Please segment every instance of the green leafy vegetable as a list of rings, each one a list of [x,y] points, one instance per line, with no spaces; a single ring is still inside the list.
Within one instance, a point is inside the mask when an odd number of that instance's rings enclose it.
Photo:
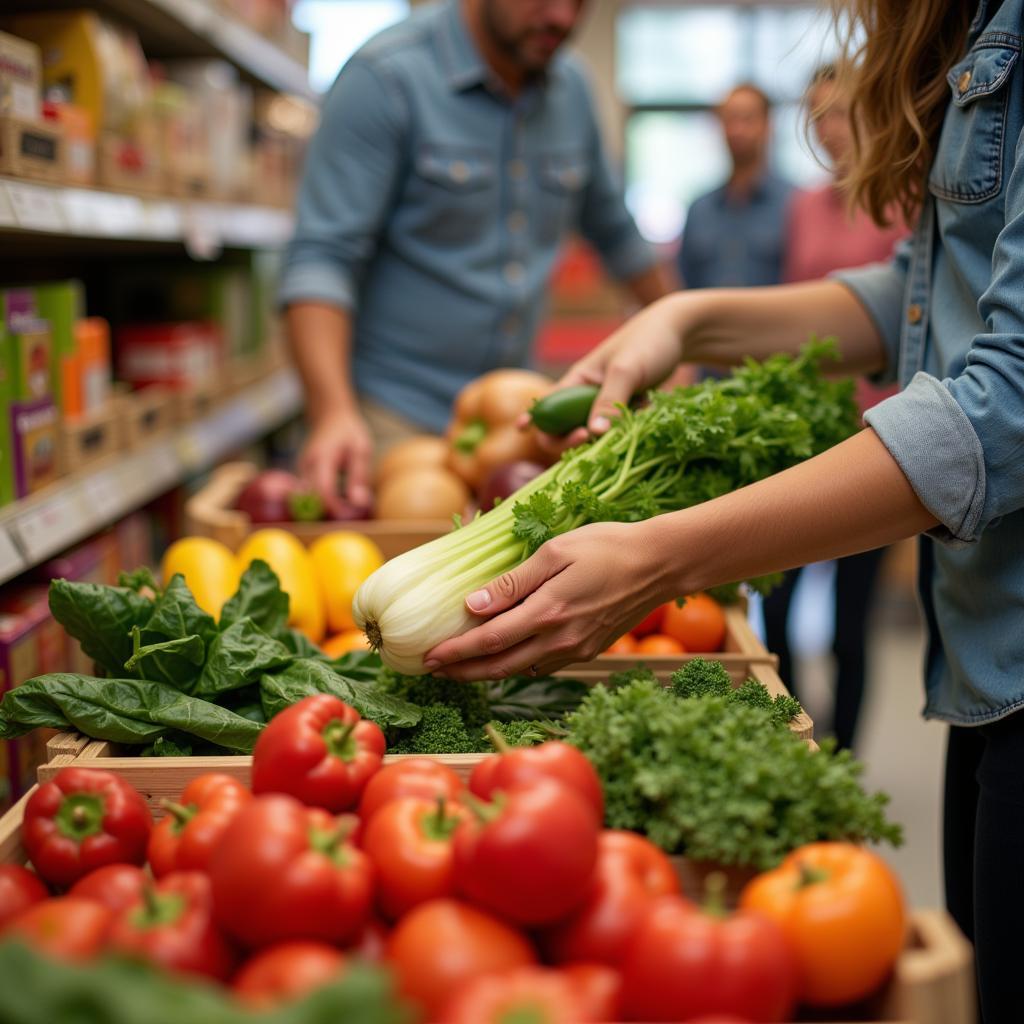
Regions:
[[[788,727],[793,718],[801,714],[802,708],[799,702],[789,694],[772,695],[763,684],[753,679],[748,679],[737,688],[733,688],[730,677],[721,662],[695,657],[671,675],[671,691],[680,698],[720,697],[730,702],[757,707],[768,713],[770,724],[783,728]]]
[[[128,679],[100,679],[69,673],[55,673],[34,678],[7,692],[0,703],[0,739],[10,739],[26,733],[37,727],[64,728],[73,727],[88,736],[125,744],[150,744],[170,730],[178,730],[229,750],[250,753],[261,730],[260,725],[215,704],[185,694],[170,685],[150,680]]]
[[[6,1024],[216,1024],[337,1024],[348,1021],[363,1024],[410,1024],[413,1015],[398,1000],[389,974],[378,968],[355,964],[347,965],[341,978],[301,999],[256,1015],[245,1008],[224,990],[197,979],[177,977],[139,962],[105,957],[80,966],[43,956],[18,943],[9,941],[0,945],[0,1018]]]
[[[111,674],[123,675],[125,663],[133,656],[132,629],[145,625],[153,614],[154,602],[125,587],[114,587],[84,582],[75,582],[59,579],[51,582],[49,590],[49,606],[54,617],[70,636],[79,641],[84,653]]]
[[[132,630],[133,655],[124,663],[124,669],[133,673],[142,661],[159,653],[175,653],[193,666],[202,666],[205,656],[205,645],[202,638],[195,634],[176,639],[153,643],[143,646],[141,642],[141,627],[135,626]]]
[[[289,596],[281,589],[278,577],[265,561],[257,559],[253,561],[242,575],[238,590],[223,606],[220,618],[220,628],[224,630],[244,618],[248,618],[268,635],[280,639],[286,630],[289,611]]]
[[[285,708],[310,695],[318,693],[328,693],[338,697],[358,710],[362,716],[375,722],[383,728],[402,728],[415,726],[420,721],[420,709],[374,685],[342,676],[326,663],[312,659],[298,658],[277,672],[264,674],[260,679],[261,699],[264,712],[268,720]]]
[[[448,753],[476,753],[480,745],[467,728],[457,708],[440,704],[433,704],[422,709],[420,722],[390,749],[392,753],[405,753],[422,755]]]
[[[494,716],[485,683],[463,683],[441,677],[429,676],[418,677],[400,676],[384,668],[378,675],[378,687],[405,701],[424,707],[432,705],[445,705],[456,710],[466,728],[470,730],[481,728]]]
[[[525,719],[518,719],[510,721],[492,721],[486,725],[500,735],[504,742],[513,747],[526,747],[536,745],[545,741],[551,737],[540,727],[536,721]],[[479,749],[483,752],[490,753],[494,752],[494,744],[485,731]]]
[[[516,676],[486,683],[492,717],[500,720],[525,719],[545,719],[558,718],[576,708],[590,689],[586,683],[569,678],[553,677]]]
[[[816,752],[788,730],[773,728],[770,711],[720,696],[681,700],[650,679],[639,678],[613,691],[598,685],[566,722],[568,741],[587,753],[603,782],[608,827],[642,831],[665,850],[698,859],[767,869],[777,864],[790,850],[810,841],[832,839],[901,842],[901,830],[885,818],[886,795],[865,793],[858,780],[863,768],[845,751],[837,753],[829,742]]]
[[[173,685],[187,692],[191,691],[199,677],[206,647],[216,637],[218,630],[215,620],[198,606],[182,575],[175,574],[153,604],[153,613],[141,630],[142,645],[151,651],[146,658],[144,677]],[[198,636],[203,647],[198,658],[192,656],[193,647],[184,652],[171,644],[164,650],[159,645],[194,636]]]
[[[196,695],[215,699],[218,695],[259,683],[264,674],[287,666],[295,658],[283,644],[267,635],[251,618],[246,617],[235,621],[218,633],[209,647],[201,673],[192,692]]]

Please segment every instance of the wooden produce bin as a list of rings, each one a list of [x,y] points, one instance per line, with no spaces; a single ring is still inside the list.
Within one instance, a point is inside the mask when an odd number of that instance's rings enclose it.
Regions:
[[[829,1017],[828,1021],[846,1024],[974,1024],[976,1017],[972,948],[945,912],[938,910],[919,910],[911,913],[906,945],[895,966],[892,977],[880,993],[865,1006]],[[28,858],[20,835],[25,807],[35,787],[29,792],[0,819],[0,863],[27,864]],[[800,1022],[820,1022],[822,1017],[813,1013],[800,1018]]]
[[[373,540],[380,548],[386,560],[437,538],[451,531],[452,523],[448,520],[372,520],[345,522],[289,523],[253,525],[248,516],[233,507],[240,492],[259,472],[258,467],[248,463],[237,462],[225,464],[214,471],[208,484],[188,501],[185,508],[185,527],[188,534],[206,536],[222,542],[233,550],[237,550],[248,536],[257,529],[275,526],[293,533],[306,545],[325,534],[341,530],[358,532]]]

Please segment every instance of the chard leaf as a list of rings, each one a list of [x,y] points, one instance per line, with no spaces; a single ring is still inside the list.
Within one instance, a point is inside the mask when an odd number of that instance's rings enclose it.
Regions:
[[[281,589],[278,577],[265,561],[257,559],[253,561],[242,575],[238,590],[225,604],[221,612],[220,625],[222,630],[245,618],[249,618],[265,633],[273,637],[280,638],[286,627],[289,613],[289,596]]]
[[[132,628],[146,624],[153,613],[154,603],[129,588],[58,579],[51,582],[49,590],[49,606],[54,617],[70,636],[78,640],[84,653],[111,674],[123,674],[125,662],[133,655]]]
[[[21,736],[37,727],[73,728],[87,736],[125,744],[149,744],[170,731],[178,731],[235,752],[250,753],[261,730],[260,725],[215,704],[183,693],[171,685],[140,679],[100,679],[69,673],[56,673],[32,679],[7,692],[0,704],[0,740]]]
[[[269,636],[247,616],[234,622],[216,636],[207,651],[205,664],[193,690],[194,695],[217,699],[219,695],[258,683],[262,675],[284,667],[295,657],[283,644]]]
[[[314,659],[298,658],[278,672],[265,674],[260,681],[262,706],[268,720],[301,699],[316,693],[330,693],[356,708],[362,716],[375,722],[382,728],[407,728],[417,725],[421,716],[420,708],[388,694],[374,684],[363,680],[352,679],[338,673],[328,664]]]
[[[205,645],[201,637],[195,634],[171,640],[144,645],[141,644],[141,628],[137,626],[132,629],[133,655],[124,663],[124,669],[129,672],[134,672],[141,662],[155,655],[172,653],[179,656],[192,665],[202,666],[205,655]],[[144,669],[139,674],[144,677],[146,673]]]
[[[218,633],[215,620],[198,606],[182,575],[175,574],[154,604],[151,616],[142,629],[141,639],[143,647],[152,648],[152,653],[145,658],[144,674],[146,678],[167,683],[186,692],[191,691],[198,681],[206,650]],[[164,650],[155,649],[160,643],[197,636],[203,647],[203,654],[196,659],[194,647],[179,649],[170,646]]]

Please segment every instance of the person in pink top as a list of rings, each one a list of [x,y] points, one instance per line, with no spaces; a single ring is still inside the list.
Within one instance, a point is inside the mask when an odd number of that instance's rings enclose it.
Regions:
[[[834,67],[826,64],[814,74],[806,96],[815,137],[833,166],[833,180],[820,187],[795,191],[788,210],[783,281],[791,283],[820,279],[837,270],[888,260],[897,242],[910,233],[898,214],[887,228],[879,228],[861,208],[851,212],[835,181],[854,148],[847,101],[838,88]],[[835,612],[833,651],[837,663],[832,728],[840,747],[853,747],[865,687],[867,618],[883,550],[878,549],[836,561]],[[784,583],[763,602],[768,647],[779,654],[781,676],[794,691],[796,687],[787,629],[791,599],[801,570],[787,572]],[[877,388],[865,380],[858,381],[858,399],[862,412],[896,390]]]

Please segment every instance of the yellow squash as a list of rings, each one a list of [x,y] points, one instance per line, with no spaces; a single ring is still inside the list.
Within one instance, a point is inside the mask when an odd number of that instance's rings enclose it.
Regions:
[[[352,612],[352,600],[356,591],[367,578],[383,564],[384,557],[377,545],[366,536],[352,531],[336,531],[321,537],[310,548],[314,569],[326,602],[327,619],[331,634],[356,628]]]
[[[294,535],[282,529],[268,528],[256,531],[248,537],[238,552],[239,567],[242,572],[255,560],[262,559],[273,569],[290,600],[289,624],[304,633],[316,644],[325,636],[325,612],[323,595],[309,553]]]
[[[240,571],[237,560],[228,547],[217,541],[203,537],[186,537],[175,542],[167,550],[162,561],[162,576],[166,584],[176,572],[182,574],[199,607],[215,618],[219,618],[223,604],[236,592],[239,583]]]

